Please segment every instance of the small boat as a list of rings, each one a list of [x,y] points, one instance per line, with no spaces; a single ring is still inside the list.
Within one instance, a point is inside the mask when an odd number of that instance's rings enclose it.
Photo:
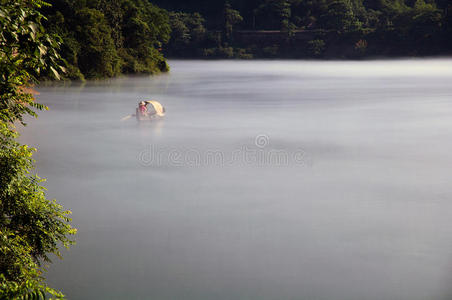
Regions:
[[[162,104],[157,101],[153,100],[148,100],[150,101],[141,101],[144,102],[147,110],[145,113],[142,113],[139,108],[136,108],[136,113],[132,115],[127,116],[121,119],[121,121],[124,121],[129,119],[134,116],[136,117],[137,121],[141,122],[142,121],[150,121],[164,116],[165,114],[165,109],[162,105]]]
[[[136,114],[135,114],[137,121],[141,122],[144,121],[150,121],[158,118],[161,117],[154,112],[147,112],[146,114],[142,114],[137,107],[136,112]]]

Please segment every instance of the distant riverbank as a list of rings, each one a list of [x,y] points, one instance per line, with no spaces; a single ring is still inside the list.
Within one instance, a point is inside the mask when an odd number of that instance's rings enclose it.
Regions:
[[[169,58],[188,58],[211,59],[219,58],[230,59],[269,59],[282,59],[286,58],[295,59],[350,59],[354,60],[359,59],[418,57],[437,57],[452,56],[452,51],[445,45],[445,41],[441,42],[443,46],[428,44],[418,45],[414,48],[405,41],[399,39],[395,39],[388,33],[383,34],[376,31],[363,31],[342,33],[334,30],[298,30],[291,32],[276,30],[242,30],[234,32],[233,44],[229,45],[203,48],[201,44],[193,48],[187,48],[182,51],[175,51],[171,48],[167,48],[165,52]],[[208,35],[221,35],[219,31],[209,32]]]

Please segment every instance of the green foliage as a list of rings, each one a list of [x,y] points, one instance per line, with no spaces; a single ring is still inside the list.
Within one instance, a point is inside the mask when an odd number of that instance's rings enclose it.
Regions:
[[[1,139],[0,154],[0,265],[0,299],[9,299],[26,295],[30,293],[48,293],[61,298],[62,294],[46,286],[42,274],[45,269],[42,262],[51,262],[49,254],[53,254],[61,258],[59,243],[68,248],[73,242],[66,236],[75,234],[76,230],[69,225],[68,211],[64,211],[61,206],[54,201],[47,200],[45,196],[45,188],[41,186],[42,179],[35,175],[30,175],[33,165],[32,154],[35,150],[14,141],[17,136],[5,123],[0,123],[0,135]]]
[[[375,55],[379,56],[452,54],[452,24],[451,17],[452,6],[448,0],[250,0],[246,1],[234,0],[211,0],[207,7],[204,0],[152,0],[170,9],[204,13],[207,31],[204,43],[187,43],[182,53],[190,53],[191,56],[206,54],[198,49],[209,49],[209,53],[219,53],[224,51],[211,50],[217,48],[253,48],[254,56],[275,57],[333,57],[349,58]],[[240,22],[240,28],[225,21],[224,12],[233,7],[236,9],[233,14],[244,18]],[[241,30],[259,30],[260,40],[241,38]],[[184,37],[188,29],[182,27],[182,23],[172,25],[178,37]],[[321,56],[310,41],[322,39],[325,43]],[[356,46],[356,42],[365,39],[369,45],[365,48]],[[167,47],[169,53],[176,56],[185,56],[173,52],[175,43]],[[278,51],[263,51],[264,47],[269,50],[275,45],[279,48]],[[223,18],[219,17],[223,11]],[[280,36],[275,31],[281,32]],[[317,32],[323,32],[320,36]],[[218,36],[220,30],[222,35]]]
[[[80,47],[77,59],[79,70],[89,78],[93,78],[112,77],[120,73],[120,59],[116,50],[113,39],[111,36],[111,29],[101,12],[95,9],[89,8],[84,8],[77,11],[75,17],[77,25],[75,28],[75,37],[77,41],[83,41],[83,43],[79,43]]]
[[[325,50],[325,41],[320,39],[316,39],[308,42],[308,47],[307,47],[310,55],[314,57],[321,57],[323,54]]]
[[[108,22],[111,29],[111,36],[114,41],[115,47],[117,49],[122,48],[124,40],[122,29],[122,25],[124,21],[124,13],[122,9],[122,2],[124,1],[118,0],[99,0],[97,6],[96,4],[96,9],[100,10],[104,15],[105,18]]]
[[[223,28],[224,32],[225,40],[230,42],[232,39],[233,30],[236,25],[241,23],[243,21],[243,17],[241,16],[239,11],[233,9],[229,2],[226,2],[224,6],[223,12],[224,26]]]
[[[207,58],[224,59],[229,59],[233,58],[238,59],[249,59],[253,58],[253,56],[249,51],[248,49],[239,48],[227,47],[213,47],[215,48],[211,48],[203,49],[203,57]]]
[[[235,51],[234,56],[235,54],[235,58],[240,59],[252,59],[254,54],[250,53],[250,49],[238,48],[236,48]]]
[[[171,36],[170,42],[168,43],[167,50],[168,55],[180,57],[192,57],[201,56],[205,58],[229,58],[250,59],[252,56],[247,49],[229,46],[233,39],[232,38],[233,27],[243,19],[236,10],[232,9],[230,5],[226,4],[223,11],[224,22],[223,26],[225,30],[221,31],[208,32],[204,25],[205,21],[203,17],[198,13],[170,12]]]
[[[234,49],[231,47],[220,47],[216,48],[212,48],[204,49],[204,56],[208,58],[234,58]]]
[[[416,44],[428,43],[430,41],[441,33],[443,18],[441,11],[431,4],[427,4],[422,0],[417,0],[414,7],[412,17],[412,23],[410,32],[411,32]]]
[[[168,71],[168,66],[164,57],[160,52],[161,46],[169,41],[171,28],[170,27],[168,13],[145,0],[100,0],[86,1],[50,0],[52,7],[48,7],[44,11],[49,17],[45,25],[48,30],[61,36],[63,41],[62,55],[68,63],[68,78],[73,79],[113,77],[121,73],[156,73]]]
[[[339,32],[343,32],[359,30],[362,25],[355,15],[353,8],[352,2],[349,0],[335,0],[328,4],[326,11],[323,15],[320,16],[323,28],[335,30]]]
[[[288,30],[292,13],[291,3],[287,0],[266,0],[260,5],[255,9],[254,13],[256,17],[256,23],[257,28],[268,29],[275,29]]]
[[[27,89],[41,73],[58,79],[64,68],[58,67],[61,60],[58,54],[59,41],[44,31],[41,22],[44,18],[38,10],[47,4],[39,0],[20,0],[14,1],[0,0],[0,70],[1,74],[0,79],[0,299],[44,299],[48,294],[58,298],[64,297],[61,293],[47,286],[42,275],[46,267],[42,264],[50,262],[50,255],[61,257],[59,246],[69,247],[73,242],[67,237],[77,232],[69,224],[68,211],[64,211],[61,206],[54,201],[46,200],[45,189],[41,184],[43,180],[36,175],[32,175],[33,165],[32,154],[35,150],[20,144],[16,141],[18,135],[14,130],[14,122],[19,121],[23,123],[23,115],[37,116],[34,109],[46,109],[45,106],[35,103],[32,96]]]
[[[275,58],[279,55],[280,49],[281,48],[277,45],[272,45],[270,46],[264,47],[262,50],[262,55],[265,57],[271,58]]]
[[[186,57],[194,56],[197,54],[196,49],[203,48],[207,41],[207,32],[204,25],[205,21],[199,13],[192,13],[172,12],[169,14],[171,29],[171,38],[167,47],[169,55],[175,56]]]
[[[138,0],[129,1],[125,0],[123,4],[124,14],[123,34],[125,38],[124,43],[124,47],[129,54],[136,58],[137,62],[134,66],[126,65],[123,68],[124,72],[141,73],[156,73],[168,70],[168,66],[165,61],[163,56],[159,52],[162,46],[169,41],[171,28],[169,22],[169,17],[166,11],[155,6],[146,1]]]
[[[16,87],[24,87],[35,81],[40,72],[44,72],[55,78],[59,79],[59,72],[64,71],[64,69],[58,66],[60,58],[56,50],[59,46],[59,40],[45,33],[44,29],[41,24],[43,17],[37,10],[43,2],[37,1],[31,1],[30,5],[25,5],[25,0],[18,1],[0,0],[0,121],[5,122],[13,122],[17,120],[22,121],[22,116],[25,114],[35,115],[33,108],[44,109],[42,105],[34,103],[31,95],[22,93],[22,90]]]

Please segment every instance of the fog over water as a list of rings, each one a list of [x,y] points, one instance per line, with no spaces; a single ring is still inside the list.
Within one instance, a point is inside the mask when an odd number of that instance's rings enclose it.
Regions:
[[[39,87],[38,101],[51,107],[23,131],[22,141],[39,148],[36,158],[40,176],[47,178],[48,196],[57,200],[73,212],[74,226],[78,228],[77,245],[63,253],[64,261],[55,260],[47,276],[51,285],[62,290],[71,299],[248,300],[324,299],[345,300],[376,299],[399,300],[452,299],[452,59],[344,62],[270,61],[170,61],[171,74],[154,77],[127,77],[99,82]],[[134,112],[138,100],[156,99],[166,107],[167,115],[161,120],[138,124],[134,118],[121,123],[121,118]]]

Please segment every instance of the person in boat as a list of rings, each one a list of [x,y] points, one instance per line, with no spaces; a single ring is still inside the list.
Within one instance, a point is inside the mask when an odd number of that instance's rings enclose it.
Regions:
[[[143,101],[142,100],[139,104],[138,110],[141,116],[148,116],[148,111],[146,105],[147,104]]]

